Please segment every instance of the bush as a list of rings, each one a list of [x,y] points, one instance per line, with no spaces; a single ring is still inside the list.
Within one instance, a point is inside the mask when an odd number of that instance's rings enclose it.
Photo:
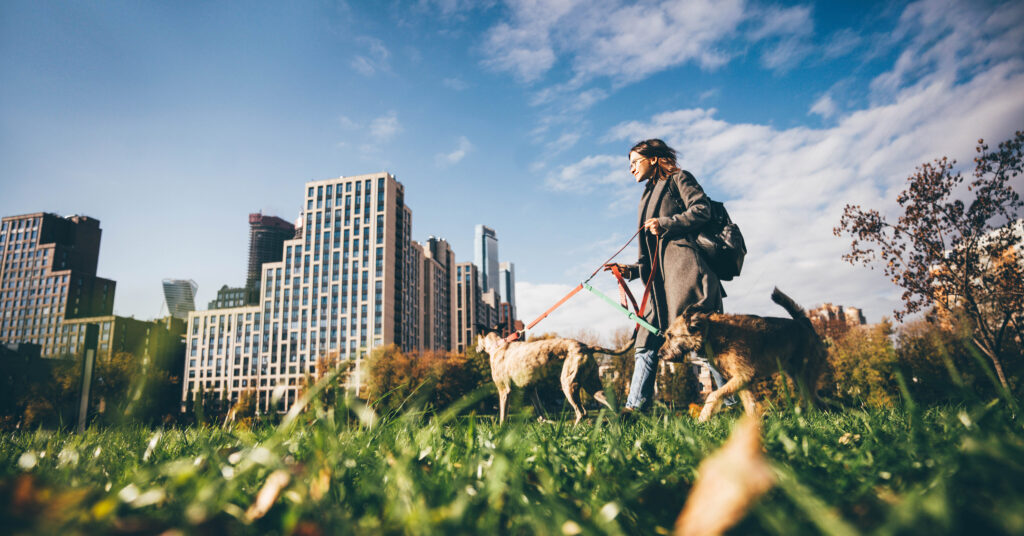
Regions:
[[[435,409],[443,409],[491,380],[488,376],[482,376],[480,356],[474,352],[468,355],[429,351],[404,353],[394,344],[375,349],[367,362],[366,380],[368,401],[380,409],[391,410],[398,409],[411,399],[423,402],[424,406]]]
[[[896,379],[897,365],[897,356],[892,339],[893,327],[889,321],[884,321],[874,325],[854,327],[831,345],[828,352],[829,363],[835,388],[835,395],[840,401],[850,404],[862,404],[873,408],[892,407],[898,399],[899,389]]]

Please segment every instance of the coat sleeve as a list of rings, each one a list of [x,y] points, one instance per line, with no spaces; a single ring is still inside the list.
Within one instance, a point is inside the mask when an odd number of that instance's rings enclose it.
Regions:
[[[674,187],[678,193],[684,207],[682,212],[669,216],[658,217],[658,224],[666,230],[663,238],[676,238],[698,230],[711,218],[711,207],[709,199],[695,179],[689,172],[684,171],[674,175],[670,178],[674,183]]]
[[[622,274],[624,278],[630,281],[640,277],[646,280],[650,271],[650,263],[648,258],[641,245],[638,249],[639,249],[638,259],[636,263],[623,265],[628,269]]]

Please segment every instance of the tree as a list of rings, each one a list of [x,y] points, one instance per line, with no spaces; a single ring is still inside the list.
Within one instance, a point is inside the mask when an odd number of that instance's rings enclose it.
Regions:
[[[870,407],[889,407],[893,405],[899,393],[895,374],[897,370],[897,355],[892,341],[893,327],[887,320],[870,326],[858,326],[851,329],[829,347],[829,364],[835,387],[837,397],[847,403],[863,403]]]
[[[1018,131],[1013,138],[1000,144],[995,152],[979,139],[973,177],[963,190],[965,179],[959,171],[954,171],[956,162],[943,158],[922,165],[908,178],[909,186],[896,198],[904,213],[892,224],[876,210],[847,205],[834,235],[852,235],[851,251],[843,257],[847,262],[869,266],[880,263],[886,276],[902,289],[903,308],[894,312],[897,319],[934,307],[949,316],[962,315],[971,322],[973,344],[991,361],[1002,386],[1009,387],[1002,365],[1003,354],[1009,343],[1021,336],[1021,314],[1024,309],[1024,287],[1020,249],[1021,237],[1017,222],[1023,203],[1011,183],[1021,175],[1024,132]]]

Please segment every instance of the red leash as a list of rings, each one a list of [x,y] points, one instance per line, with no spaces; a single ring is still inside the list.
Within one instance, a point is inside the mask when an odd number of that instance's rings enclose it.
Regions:
[[[635,312],[642,318],[645,310],[648,299],[650,296],[651,284],[657,268],[658,252],[660,248],[660,235],[656,235],[657,239],[654,257],[652,261],[652,268],[648,279],[645,285],[644,292],[640,306],[638,307],[636,301],[617,266],[613,265],[611,271],[616,278],[618,283],[620,294],[620,302],[623,308],[627,308],[626,297],[632,305]],[[638,323],[634,329],[633,337],[635,338],[637,331],[640,327]]]
[[[650,289],[657,266],[657,253],[660,246],[660,236],[656,235],[657,240],[651,272],[648,279],[640,307],[638,308],[636,302],[617,267],[613,265],[611,270],[618,281],[620,292],[620,301],[625,309],[626,304],[625,295],[629,298],[635,311],[642,317],[650,293]],[[583,288],[583,282],[574,288],[560,300],[534,320],[521,331],[515,331],[504,339],[507,344],[517,340],[526,332],[571,298]],[[584,283],[588,283],[597,273],[628,246],[639,234],[643,230],[642,226],[619,250],[597,268]],[[637,324],[633,334],[634,338],[639,325]]]

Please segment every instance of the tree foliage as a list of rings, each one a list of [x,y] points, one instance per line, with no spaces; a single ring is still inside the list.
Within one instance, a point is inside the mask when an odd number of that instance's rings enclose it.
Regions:
[[[480,355],[476,354],[456,354],[429,351],[405,353],[393,344],[374,349],[366,364],[367,400],[383,409],[397,409],[411,399],[437,409],[446,407],[490,381],[490,375],[482,376]]]
[[[893,328],[891,323],[885,321],[875,325],[854,327],[829,347],[829,365],[837,398],[847,404],[856,405],[862,404],[874,408],[892,407],[897,400],[898,388],[895,375],[898,369],[898,357],[892,340]]]
[[[1022,238],[1017,225],[1023,203],[1013,187],[1023,168],[1024,132],[1018,131],[1012,139],[1002,142],[994,152],[980,139],[978,143],[973,177],[968,180],[955,168],[956,162],[944,157],[918,167],[896,200],[903,212],[893,223],[876,210],[848,204],[834,234],[853,236],[850,252],[843,257],[850,263],[872,266],[880,264],[885,275],[902,289],[903,308],[894,312],[897,319],[934,307],[950,317],[961,313],[971,324],[973,342],[991,361],[1004,388],[1010,385],[1003,371],[1002,358],[1014,341],[1019,341],[1022,333],[1021,317],[1024,310],[1024,287],[1020,247]]]

